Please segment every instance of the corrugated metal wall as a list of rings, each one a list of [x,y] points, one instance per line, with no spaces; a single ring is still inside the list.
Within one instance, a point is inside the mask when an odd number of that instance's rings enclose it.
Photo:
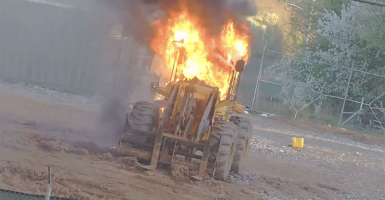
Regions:
[[[125,58],[121,65],[131,65],[133,58],[137,57],[132,49],[136,47],[131,41],[126,41],[123,50],[120,49],[123,41],[109,37],[114,21],[104,19],[105,15],[101,15],[86,7],[78,8],[74,5],[70,7],[61,6],[56,4],[49,4],[18,0],[0,0],[0,78],[8,82],[22,82],[64,91],[89,95],[96,93],[98,80],[108,78],[106,73],[100,73],[100,68],[109,67],[108,71],[116,71],[120,52],[125,53]]]

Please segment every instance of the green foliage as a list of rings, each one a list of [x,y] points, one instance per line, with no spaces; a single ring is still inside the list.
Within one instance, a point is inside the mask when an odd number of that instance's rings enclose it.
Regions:
[[[373,50],[379,50],[375,52],[377,59],[385,49],[385,8],[378,7],[374,6],[366,6],[361,8],[361,12],[367,13],[355,21],[355,27],[354,31],[357,36],[362,40],[366,48],[370,48]]]
[[[291,11],[290,30],[289,38],[286,38],[286,42],[290,45],[292,50],[297,51],[301,49],[307,40],[308,42],[315,39],[316,32],[318,25],[318,21],[326,10],[334,12],[340,16],[343,5],[349,2],[348,0],[328,0],[316,1],[302,0],[293,1],[287,2],[288,4],[287,9]],[[290,6],[295,4],[296,6]],[[301,8],[295,7],[297,6]],[[294,53],[293,51],[290,53]]]
[[[295,4],[301,6],[304,10],[293,11],[290,38],[285,40],[290,43],[295,51],[293,57],[284,59],[269,67],[267,72],[276,76],[278,82],[282,82],[284,88],[293,96],[291,100],[297,105],[304,105],[311,102],[321,94],[325,94],[343,97],[348,86],[349,89],[349,99],[360,101],[363,96],[367,103],[385,92],[385,78],[359,72],[353,71],[349,85],[348,80],[351,68],[385,76],[385,8],[348,2],[344,0],[302,1],[298,0]],[[322,110],[316,115],[338,116],[342,105],[341,100],[334,98],[328,98],[315,103]],[[345,109],[353,111],[358,109],[358,105],[354,103],[347,103]],[[306,115],[311,118],[314,109],[308,109]],[[289,8],[292,10],[297,8]]]
[[[257,15],[252,17],[249,17],[248,20],[251,26],[251,30],[253,34],[255,37],[253,38],[255,42],[253,43],[252,47],[253,53],[252,51],[252,55],[261,54],[263,49],[264,44],[263,40],[264,41],[268,40],[271,43],[275,40],[278,29],[277,23],[278,21],[278,16],[275,14],[263,12],[262,12]]]

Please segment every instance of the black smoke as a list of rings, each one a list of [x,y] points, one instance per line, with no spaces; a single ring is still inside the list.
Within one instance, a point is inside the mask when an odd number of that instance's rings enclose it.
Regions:
[[[176,13],[180,13],[184,11],[188,12],[189,16],[193,17],[208,36],[211,37],[219,36],[224,27],[228,22],[229,20],[233,21],[236,26],[236,28],[242,24],[247,16],[252,16],[256,15],[257,11],[256,5],[254,1],[250,0],[151,0],[146,2],[149,4],[158,4],[161,9],[166,15],[166,19],[171,18]]]
[[[119,17],[122,24],[124,24],[124,31],[126,36],[133,36],[138,41],[144,44],[148,44],[154,35],[154,30],[152,25],[152,21],[150,16],[154,14],[154,9],[162,10],[164,15],[160,20],[164,22],[171,17],[172,13],[178,13],[184,9],[186,9],[189,14],[197,20],[199,25],[205,30],[205,34],[209,34],[209,36],[218,36],[223,29],[223,27],[230,19],[237,26],[241,25],[247,16],[253,16],[257,14],[257,9],[255,0],[116,0],[112,1],[104,0],[106,3],[115,8],[116,12]]]
[[[160,10],[162,14],[158,20],[165,23],[171,17],[172,13],[177,13],[186,8],[190,15],[196,19],[201,27],[206,30],[205,33],[212,37],[219,36],[225,24],[231,19],[237,25],[242,23],[245,17],[255,15],[256,11],[255,1],[249,0],[150,0],[99,0],[101,4],[100,12],[107,21],[116,21],[123,26],[123,36],[131,38],[140,45],[149,45],[156,31],[152,25],[155,19],[151,17],[155,10]],[[114,141],[117,142],[123,128],[128,106],[136,101],[149,100],[149,97],[141,95],[149,90],[149,84],[151,81],[140,67],[125,62],[120,64],[122,71],[116,72],[113,81],[107,81],[103,76],[112,70],[109,66],[101,74],[103,75],[100,80],[102,95],[105,99],[105,103],[102,107],[99,125],[99,131],[108,138],[114,135]],[[128,57],[127,52],[123,52],[122,57]]]

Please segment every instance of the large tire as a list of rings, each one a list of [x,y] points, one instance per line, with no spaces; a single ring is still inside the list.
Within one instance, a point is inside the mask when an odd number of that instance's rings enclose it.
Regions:
[[[152,139],[147,136],[143,134],[138,133],[136,130],[142,131],[151,132],[157,127],[159,116],[159,107],[151,103],[144,101],[140,101],[135,103],[129,115],[127,115],[126,122],[126,135],[128,139],[128,145],[132,146],[137,149],[145,151],[152,151],[151,143]],[[144,164],[148,164],[148,161],[138,158],[138,162]]]
[[[216,121],[213,125],[211,131],[210,137],[209,139],[211,147],[211,156],[217,156],[216,161],[216,167],[214,177],[217,180],[223,180],[227,179],[230,171],[234,156],[236,145],[236,141],[238,133],[238,130],[236,125],[230,122],[224,121]]]
[[[231,167],[231,171],[232,171],[237,174],[240,174],[244,166],[244,160],[247,154],[252,129],[251,125],[251,121],[247,118],[243,117],[239,117],[239,121],[237,125],[238,127],[238,134],[237,141],[236,150],[234,154],[234,160]]]
[[[131,112],[127,119],[127,125],[129,129],[134,130],[146,131],[150,132],[154,130],[157,126],[159,115],[159,108],[151,103],[144,101],[140,101],[135,103]]]
[[[239,121],[237,125],[240,128],[238,129],[243,129],[247,130],[251,135],[251,131],[252,127],[251,126],[252,124],[250,119],[245,117],[239,116],[238,119],[239,117]]]

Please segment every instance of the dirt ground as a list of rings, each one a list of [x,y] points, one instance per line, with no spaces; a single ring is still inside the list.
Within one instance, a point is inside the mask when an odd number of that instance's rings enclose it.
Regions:
[[[345,130],[302,123],[280,118],[272,119],[261,117],[254,117],[254,137],[246,163],[245,173],[242,177],[234,176],[227,183],[209,179],[199,182],[193,181],[186,177],[173,175],[170,170],[140,171],[134,158],[118,157],[113,147],[117,146],[119,135],[100,130],[99,111],[57,104],[18,94],[0,93],[0,188],[31,194],[44,194],[47,186],[47,164],[52,166],[53,196],[71,197],[82,199],[133,199],[137,200],[164,199],[174,200],[181,199],[201,200],[226,199],[232,200],[269,199],[273,194],[290,199],[297,198],[301,199],[318,197],[324,199],[334,199],[351,192],[379,193],[385,184],[385,165],[383,161],[369,166],[364,165],[371,159],[378,159],[385,154],[380,147],[385,145],[384,138],[350,132]],[[309,147],[302,150],[293,150],[287,146],[291,137],[303,134],[308,134]],[[335,144],[318,134],[335,135],[360,143],[355,146],[344,144]],[[349,156],[342,162],[328,166],[323,156],[332,159],[343,155]],[[336,180],[337,174],[342,177],[357,173],[354,179]],[[360,184],[371,184],[379,187],[356,189]],[[371,180],[360,179],[359,173]],[[362,182],[353,184],[359,178]],[[317,136],[310,135],[317,131]],[[352,182],[347,185],[343,181]],[[362,165],[359,159],[363,158]],[[366,147],[373,144],[379,145]]]

